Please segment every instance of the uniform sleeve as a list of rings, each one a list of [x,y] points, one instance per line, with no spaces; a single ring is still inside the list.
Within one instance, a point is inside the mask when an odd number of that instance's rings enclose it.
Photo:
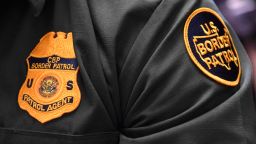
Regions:
[[[193,1],[188,0],[184,1],[178,0],[167,1],[167,0],[160,2],[136,38],[127,55],[120,69],[119,81],[122,116],[123,119],[120,140],[120,144],[193,144],[237,144],[255,142],[255,106],[251,88],[251,69],[249,60],[240,42],[235,34],[212,1],[197,0]],[[191,59],[185,45],[184,38],[184,29],[185,23],[191,13],[198,8],[209,8],[217,12],[225,22],[227,26],[238,54],[241,68],[241,76],[237,85],[233,86],[229,86],[215,80],[203,72]],[[206,17],[210,22],[212,18]]]

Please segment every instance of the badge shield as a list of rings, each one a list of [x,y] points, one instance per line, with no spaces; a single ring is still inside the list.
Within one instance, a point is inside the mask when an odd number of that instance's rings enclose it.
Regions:
[[[18,102],[21,109],[25,110],[33,117],[42,123],[44,123],[56,118],[61,117],[65,113],[71,112],[75,110],[79,105],[81,97],[79,87],[77,81],[78,65],[74,50],[73,43],[72,33],[67,34],[62,32],[56,32],[58,33],[50,32],[43,36],[37,46],[35,47],[26,60],[27,64],[27,74],[26,79],[21,88],[18,97]]]

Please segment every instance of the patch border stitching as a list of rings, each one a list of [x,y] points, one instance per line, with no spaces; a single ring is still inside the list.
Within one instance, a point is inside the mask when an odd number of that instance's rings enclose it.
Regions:
[[[237,52],[236,48],[233,42],[233,40],[230,34],[230,32],[228,33],[231,40],[232,45],[235,52],[237,56],[239,65],[239,72],[235,81],[229,81],[219,77],[218,76],[211,73],[202,66],[200,62],[198,62],[198,61],[193,54],[189,43],[188,36],[188,28],[192,19],[199,13],[202,12],[208,12],[212,14],[217,17],[226,29],[229,30],[226,25],[225,23],[219,14],[213,10],[209,8],[203,7],[195,10],[190,14],[185,23],[184,30],[184,38],[186,49],[189,54],[189,56],[197,67],[206,75],[208,76],[214,80],[222,84],[229,86],[235,86],[239,84],[241,75],[241,66],[239,56]]]

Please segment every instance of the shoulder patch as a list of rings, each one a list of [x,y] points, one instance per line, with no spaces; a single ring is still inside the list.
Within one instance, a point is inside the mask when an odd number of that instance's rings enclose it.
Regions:
[[[18,103],[21,109],[25,110],[33,117],[42,123],[44,123],[53,119],[60,117],[65,113],[71,112],[75,110],[78,106],[80,102],[80,91],[77,83],[78,63],[75,54],[73,44],[73,40],[72,33],[54,32],[49,32],[44,36],[30,54],[26,60],[27,64],[27,74],[26,79],[21,88],[19,92],[18,99]]]
[[[237,86],[240,80],[241,68],[238,54],[237,52],[231,36],[227,27],[221,17],[214,10],[207,8],[198,8],[187,18],[184,29],[184,39],[186,48],[189,55],[192,60],[197,67],[205,74],[214,80],[222,84],[230,86]]]

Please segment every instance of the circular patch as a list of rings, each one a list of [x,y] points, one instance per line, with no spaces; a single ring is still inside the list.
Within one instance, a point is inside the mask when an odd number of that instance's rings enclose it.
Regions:
[[[57,92],[59,88],[57,87],[59,87],[59,83],[57,79],[58,78],[56,78],[53,76],[46,76],[40,83],[39,92],[41,96],[45,98],[49,98],[55,95]]]
[[[229,86],[235,86],[239,83],[240,79],[241,71],[239,57],[230,34],[227,27],[222,19],[216,12],[211,9],[207,8],[199,8],[194,11],[188,18],[185,24],[184,31],[184,39],[186,47],[190,57],[197,67],[205,74],[216,81]]]

